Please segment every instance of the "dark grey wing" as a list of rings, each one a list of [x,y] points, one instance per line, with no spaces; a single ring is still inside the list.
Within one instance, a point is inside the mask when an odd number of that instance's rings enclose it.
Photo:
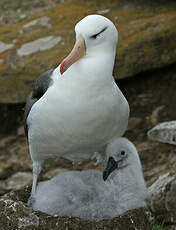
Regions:
[[[51,77],[54,70],[52,69],[47,71],[46,72],[38,77],[36,81],[32,90],[28,96],[27,99],[25,107],[24,118],[24,127],[27,138],[28,136],[28,130],[27,123],[26,121],[29,113],[34,103],[40,99],[44,94],[52,83],[52,81]]]

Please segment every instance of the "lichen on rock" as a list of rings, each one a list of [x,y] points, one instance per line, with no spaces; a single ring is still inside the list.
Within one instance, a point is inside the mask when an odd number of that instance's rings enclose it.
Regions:
[[[4,41],[12,47],[0,54],[0,59],[2,59],[0,66],[0,103],[24,103],[25,99],[31,88],[33,81],[43,72],[51,68],[55,68],[71,50],[75,41],[74,27],[77,22],[87,15],[92,14],[103,14],[114,22],[119,32],[119,41],[117,49],[117,56],[114,68],[114,77],[120,79],[133,76],[139,73],[152,69],[160,68],[171,64],[176,61],[176,50],[175,46],[176,28],[176,2],[173,1],[169,2],[147,2],[143,0],[133,1],[101,1],[100,5],[98,1],[87,1],[69,0],[52,5],[48,10],[38,9],[37,14],[29,18],[26,11],[27,18],[19,21],[12,25],[12,23],[5,23],[1,26],[0,37],[0,41]],[[38,39],[45,39],[47,34],[51,41],[41,40]],[[62,42],[58,42],[60,38],[62,38]],[[50,44],[47,49],[46,43]],[[11,81],[13,75],[13,83]],[[14,44],[11,43],[15,40]]]
[[[176,175],[172,175],[169,172],[164,174],[159,176],[159,177],[148,189],[148,194],[147,198],[148,206],[151,210],[156,219],[171,223],[176,221],[176,202],[175,198],[176,182]]]
[[[23,29],[28,29],[28,28],[33,26],[37,24],[39,24],[43,26],[49,27],[52,25],[48,23],[50,20],[50,18],[46,16],[43,16],[43,17],[33,20],[23,25]]]
[[[1,41],[0,42],[0,53],[2,53],[7,50],[11,49],[14,45],[15,44],[7,44]]]
[[[17,54],[20,56],[25,56],[35,53],[39,51],[43,51],[51,48],[57,44],[61,39],[61,37],[49,36],[47,37],[41,38],[24,44],[18,49],[17,50]]]

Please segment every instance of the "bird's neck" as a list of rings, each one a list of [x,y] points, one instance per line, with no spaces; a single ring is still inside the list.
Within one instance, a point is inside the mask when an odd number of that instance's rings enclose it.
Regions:
[[[125,190],[127,185],[129,189],[133,189],[134,187],[135,186],[139,188],[144,184],[143,174],[142,173],[141,166],[136,164],[130,164],[118,170],[116,170],[110,175],[109,179],[109,183],[113,184],[114,186],[118,186],[119,188],[119,183],[123,189],[124,186]]]
[[[65,77],[71,80],[74,80],[78,79],[80,81],[90,82],[91,81],[95,82],[98,81],[103,81],[105,82],[110,80],[108,79],[112,79],[112,74],[114,65],[115,53],[116,52],[103,52],[93,53],[96,52],[92,50],[87,53],[85,57],[82,58],[71,66],[70,67],[63,75],[63,77]]]

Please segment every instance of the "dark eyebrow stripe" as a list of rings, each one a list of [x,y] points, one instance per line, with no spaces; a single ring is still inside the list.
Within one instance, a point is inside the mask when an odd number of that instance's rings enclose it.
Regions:
[[[97,36],[105,31],[108,27],[106,27],[108,26],[104,27],[101,31],[96,34],[95,34],[90,37],[94,37]]]

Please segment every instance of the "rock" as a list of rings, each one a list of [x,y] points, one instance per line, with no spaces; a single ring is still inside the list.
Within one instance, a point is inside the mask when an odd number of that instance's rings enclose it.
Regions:
[[[9,23],[2,22],[0,37],[0,41],[5,41],[8,43],[13,40],[17,39],[12,49],[5,50],[0,56],[3,61],[0,65],[0,103],[15,103],[24,102],[32,86],[35,79],[43,72],[58,65],[71,50],[75,39],[74,27],[77,22],[86,15],[98,13],[103,14],[112,20],[118,28],[119,32],[119,42],[117,50],[117,57],[114,70],[114,76],[119,79],[133,76],[139,73],[150,69],[159,68],[174,63],[176,59],[175,37],[176,31],[176,1],[170,1],[169,3],[161,2],[147,2],[143,0],[131,1],[112,1],[102,2],[100,7],[99,1],[93,1],[75,0],[73,1],[58,1],[58,4],[54,3],[50,5],[46,12],[41,8],[35,9],[37,4],[30,1],[30,8],[33,3],[35,13],[33,16],[13,24],[10,18],[5,15],[1,11],[2,17],[6,18]],[[45,38],[46,34],[50,37],[58,39],[62,37],[62,42],[54,42],[55,45],[50,46],[45,49],[47,40],[44,45],[36,43],[40,39]],[[48,22],[48,18],[51,18],[50,22],[51,26],[47,26]],[[36,49],[32,46],[37,44]],[[22,5],[23,9],[27,6]],[[28,16],[27,12],[24,13]]]
[[[7,44],[1,41],[0,42],[0,53],[4,53],[3,52],[12,48],[13,48],[14,45],[12,44]]]
[[[146,209],[141,208],[139,209],[129,211],[118,217],[112,219],[108,219],[96,222],[85,220],[78,218],[63,216],[64,217],[54,216],[54,217],[43,213],[34,211],[26,205],[26,199],[29,194],[29,188],[15,192],[12,192],[0,198],[0,230],[15,230],[19,229],[28,230],[36,229],[34,230],[45,230],[49,229],[56,230],[54,229],[65,230],[80,230],[84,229],[89,230],[95,230],[115,229],[122,230],[126,229],[131,230],[135,229],[138,230],[151,230],[151,226]]]
[[[140,142],[142,143],[137,144],[139,143],[136,144],[137,146],[138,151],[141,152],[150,150],[154,147],[147,142]]]
[[[18,172],[16,173],[9,178],[5,180],[0,181],[0,194],[2,194],[6,193],[11,190],[17,190],[21,189],[26,186],[30,184],[32,181],[32,173],[26,172]]]
[[[132,117],[129,119],[128,126],[128,130],[131,130],[135,128],[142,122],[142,118],[138,117]]]
[[[32,173],[26,172],[18,172],[16,173],[6,180],[6,184],[7,190],[18,190],[31,183],[32,179]]]
[[[23,29],[28,29],[26,28],[32,27],[37,24],[39,24],[43,26],[49,27],[52,25],[48,23],[50,20],[50,18],[46,16],[45,16],[43,17],[42,17],[38,19],[33,20],[28,23],[23,25]]]
[[[171,176],[169,172],[165,174],[161,175],[148,189],[147,203],[151,210],[154,215],[159,219],[163,220],[167,222],[175,222],[176,220],[176,202],[175,198],[176,184],[176,176]]]
[[[0,149],[3,148],[5,148],[7,144],[12,142],[16,140],[15,136],[12,135],[10,136],[10,135],[3,138],[0,139]]]
[[[27,15],[25,14],[21,14],[19,18],[21,20],[23,20],[27,18]]]
[[[151,115],[150,118],[152,125],[157,125],[158,123],[159,113],[163,110],[165,106],[163,105],[158,107],[153,110]]]
[[[20,126],[17,130],[17,135],[19,136],[23,136],[25,132],[24,131],[24,126]]]
[[[68,169],[64,168],[55,168],[57,169],[53,169],[51,170],[46,172],[43,176],[45,178],[49,179],[53,177],[57,174],[61,172],[68,171]]]
[[[17,50],[17,54],[20,56],[25,56],[35,53],[39,51],[42,51],[47,50],[55,46],[61,39],[61,37],[49,36],[47,37],[41,38],[24,44],[18,49]]]
[[[6,180],[16,173],[19,172],[32,172],[32,165],[31,158],[28,152],[28,147],[25,138],[22,136],[9,136],[2,138],[0,141],[0,180]]]
[[[110,9],[106,9],[102,10],[98,10],[97,13],[99,14],[103,14],[101,15],[106,14],[110,12]]]
[[[170,121],[168,122],[163,122],[154,127],[150,130],[147,132],[148,138],[152,140],[156,140],[160,142],[167,143],[171,144],[176,145],[176,121]]]

